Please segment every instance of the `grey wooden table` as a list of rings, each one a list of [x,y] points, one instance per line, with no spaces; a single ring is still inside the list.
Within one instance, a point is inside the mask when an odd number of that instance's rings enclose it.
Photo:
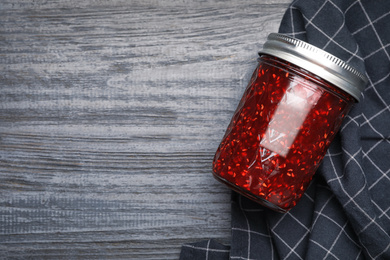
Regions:
[[[277,31],[282,15],[291,0],[199,1],[176,0],[168,1],[142,0],[131,1],[109,0],[58,0],[54,1],[2,0],[0,6],[0,258],[57,259],[93,258],[106,259],[178,259],[181,244],[211,238],[229,244],[230,228],[230,191],[212,178],[211,169],[212,158],[256,64],[257,54],[268,33]]]

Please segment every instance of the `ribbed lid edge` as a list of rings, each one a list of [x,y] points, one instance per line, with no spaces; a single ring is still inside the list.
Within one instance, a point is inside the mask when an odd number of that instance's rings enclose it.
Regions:
[[[325,51],[306,42],[281,34],[271,33],[264,44],[262,49],[259,53],[260,55],[265,54],[271,55],[285,60],[303,68],[331,83],[353,96],[358,102],[360,99],[360,95],[368,81],[367,77],[362,73],[347,63],[333,55]]]

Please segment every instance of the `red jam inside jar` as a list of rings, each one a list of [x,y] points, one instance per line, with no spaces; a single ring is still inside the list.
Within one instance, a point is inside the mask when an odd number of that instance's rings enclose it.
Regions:
[[[215,155],[213,163],[213,172],[215,177],[238,192],[272,209],[282,212],[286,212],[295,206],[304,193],[321,162],[331,142],[340,128],[343,119],[351,108],[355,101],[354,97],[330,83],[304,69],[282,59],[269,55],[262,55],[228,128]]]

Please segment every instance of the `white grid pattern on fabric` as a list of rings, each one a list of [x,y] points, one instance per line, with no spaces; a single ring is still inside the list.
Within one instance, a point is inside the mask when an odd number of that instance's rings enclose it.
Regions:
[[[235,259],[250,260],[255,260],[257,259],[252,259],[240,256],[230,256],[230,259]]]
[[[324,250],[328,256],[329,254],[335,258],[335,259],[340,260],[336,255],[326,248],[321,244],[318,242],[314,240],[310,239],[310,242],[316,245],[320,248]]]
[[[243,211],[245,219],[247,226],[247,235],[248,239],[247,252],[247,259],[251,258],[250,257],[251,240],[251,230],[249,222],[245,211]],[[241,203],[241,198],[240,200],[240,205]]]
[[[340,237],[345,231],[344,231],[348,223],[347,221],[341,228],[338,234],[333,242],[331,246],[327,251],[326,255],[325,255],[324,259],[326,259],[328,256],[332,251],[332,250],[339,239]]]
[[[377,209],[382,213],[377,217],[381,218],[385,216],[389,221],[390,219],[390,215],[387,214],[388,211],[390,211],[390,205],[386,210],[382,210],[382,208],[374,201],[371,202],[377,207]]]
[[[343,205],[344,207],[351,202],[353,202],[354,206],[358,208],[361,211],[362,215],[366,217],[369,221],[369,223],[360,230],[359,229],[358,234],[364,231],[369,226],[373,224],[375,225],[385,233],[387,232],[376,222],[375,216],[374,218],[369,215],[356,201],[354,198],[355,197],[361,192],[362,192],[363,189],[359,190],[355,195],[350,195],[347,190],[343,187],[341,180],[340,182],[340,177],[336,175],[336,178],[333,180],[337,180],[341,189],[347,197],[348,198],[347,202]],[[332,165],[334,167],[334,171],[336,174],[337,170],[336,167],[335,169],[333,162]],[[351,159],[353,157],[347,152]],[[360,148],[359,150],[359,154],[361,152]],[[361,168],[360,164],[359,167]]]
[[[228,253],[231,251],[227,249],[226,250],[222,249],[219,249],[209,248],[210,244],[208,242],[208,246],[204,247],[191,245],[189,244],[184,244],[183,247],[187,247],[193,249],[204,251],[213,252],[217,252]]]
[[[306,23],[305,27],[307,28],[310,25],[315,28],[318,32],[320,32],[327,38],[329,42],[331,42],[336,45],[343,50],[348,53],[353,57],[358,59],[363,60],[363,58],[357,55],[356,54],[358,50],[359,47],[357,45],[356,48],[354,51],[352,51],[346,48],[341,44],[334,40],[334,38],[326,33],[318,26],[314,23],[310,21],[312,20],[310,19],[303,14],[302,13],[302,17],[305,19]],[[345,24],[343,22],[342,24],[338,26],[338,30],[341,30],[342,28]],[[317,46],[321,48],[324,46]],[[325,44],[328,45],[329,45],[329,43]]]
[[[380,43],[381,47],[385,52],[388,59],[390,60],[390,56],[389,54],[384,47],[383,43],[380,36],[379,36],[377,31],[374,25],[362,4],[362,2],[360,1],[357,2],[360,4],[362,10],[369,22],[369,26],[371,26],[376,36],[379,43]]]
[[[294,254],[292,253],[296,254],[296,249],[304,240],[306,236],[310,233],[310,229],[307,229],[306,233],[304,234],[300,240],[298,240],[298,241],[290,251],[285,257],[285,258],[289,258],[291,254]]]
[[[360,246],[348,233],[345,228],[348,223],[349,222],[344,222],[346,223],[342,226],[336,221],[328,216],[329,215],[323,214],[323,213],[319,211],[315,211],[318,217],[322,217],[325,218],[340,228],[340,232],[344,234],[350,241],[358,247],[360,247]]]
[[[310,229],[306,226],[292,214],[288,211],[287,213],[283,215],[271,229],[273,236],[274,236],[280,240],[289,250],[289,253],[284,257],[286,258],[290,257],[291,254],[293,254],[300,259],[304,259],[296,252],[296,249],[305,238],[310,232]],[[288,241],[287,241],[283,238],[282,234],[279,234],[276,230],[278,226],[286,217],[291,217],[295,222],[306,230],[304,234],[293,246],[289,245]]]
[[[334,39],[341,31],[344,28],[345,24],[345,20],[343,20],[343,22],[336,31],[331,37],[331,39]],[[332,4],[336,10],[338,10],[343,17],[344,15],[344,14],[342,10],[335,4],[330,0],[328,2]],[[328,40],[328,42],[321,48],[326,49],[328,46],[332,41],[333,40]],[[354,54],[356,55],[352,55],[352,57],[357,55],[358,50],[358,46],[357,44],[357,48]]]

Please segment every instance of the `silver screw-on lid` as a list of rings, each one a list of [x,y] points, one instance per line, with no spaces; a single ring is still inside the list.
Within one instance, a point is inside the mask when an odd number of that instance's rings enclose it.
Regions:
[[[368,81],[366,76],[342,60],[312,45],[300,40],[281,34],[271,33],[263,46],[263,50],[259,52],[260,55],[265,54],[274,56],[292,63],[316,75],[340,88],[352,96],[358,101],[360,100],[360,95]]]

